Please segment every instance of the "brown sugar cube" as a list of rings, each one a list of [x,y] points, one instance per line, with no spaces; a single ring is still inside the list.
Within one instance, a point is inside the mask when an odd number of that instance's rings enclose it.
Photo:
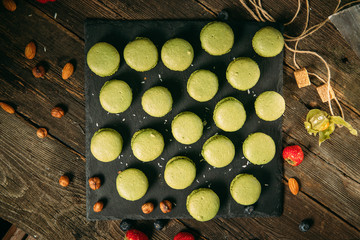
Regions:
[[[305,87],[311,85],[311,84],[308,73],[306,69],[307,68],[302,68],[295,71],[294,72],[294,76],[296,81],[299,88]]]
[[[319,95],[322,101],[323,102],[327,102],[329,100],[328,97],[328,84],[324,84],[316,88]],[[330,85],[330,99],[334,99],[335,95]]]

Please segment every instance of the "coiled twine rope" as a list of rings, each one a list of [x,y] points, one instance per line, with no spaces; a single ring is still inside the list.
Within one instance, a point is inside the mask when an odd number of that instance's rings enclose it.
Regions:
[[[315,51],[303,50],[299,50],[297,49],[299,41],[309,36],[318,30],[328,22],[330,18],[328,18],[317,24],[309,28],[310,7],[309,0],[305,0],[306,8],[306,19],[303,30],[300,35],[296,36],[290,36],[284,33],[285,44],[285,48],[293,53],[293,60],[294,66],[290,66],[295,70],[300,68],[296,60],[297,56],[297,53],[302,54],[309,54],[317,57],[325,65],[327,73],[326,80],[315,73],[308,72],[308,74],[315,77],[328,86],[328,104],[331,115],[334,115],[333,107],[332,107],[330,95],[331,87],[331,72],[328,64],[324,58]],[[247,10],[254,20],[261,22],[275,22],[275,20],[262,6],[262,0],[248,0],[252,7],[252,9],[246,2],[246,0],[239,0],[243,7]],[[338,12],[347,7],[353,4],[360,2],[360,0],[356,0],[348,3],[340,7],[341,3],[341,0],[339,0],[333,14]],[[286,26],[292,24],[298,16],[301,8],[301,0],[298,0],[298,4],[296,13],[290,21],[284,24]],[[341,116],[344,120],[344,113],[340,103],[337,98],[334,91],[334,99],[340,111]],[[290,47],[289,44],[294,42],[294,48]]]

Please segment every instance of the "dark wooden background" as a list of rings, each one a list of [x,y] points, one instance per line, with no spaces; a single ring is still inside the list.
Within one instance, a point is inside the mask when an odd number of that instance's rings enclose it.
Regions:
[[[233,19],[252,19],[237,0],[171,0],[163,1],[149,0],[99,1],[91,0],[85,1],[59,0],[53,3],[41,4],[33,0],[24,1],[18,0],[16,12],[10,12],[0,6],[0,100],[12,104],[16,109],[15,116],[0,110],[0,217],[24,230],[30,238],[43,239],[122,239],[124,235],[119,226],[120,221],[87,221],[85,215],[85,163],[84,152],[85,146],[84,127],[85,123],[84,102],[84,20],[89,17],[113,19],[215,19],[220,10],[227,9]],[[305,155],[304,162],[296,168],[284,163],[284,211],[280,218],[254,218],[216,219],[202,224],[194,220],[170,220],[162,231],[153,230],[153,221],[140,221],[137,227],[144,231],[153,239],[172,239],[177,232],[185,229],[191,231],[200,239],[360,239],[360,138],[350,135],[345,128],[337,129],[330,140],[318,147],[317,138],[308,135],[303,125],[307,111],[314,107],[329,111],[326,104],[322,103],[315,89],[321,83],[314,79],[314,85],[299,90],[293,77],[291,53],[285,51],[284,68],[284,94],[286,105],[283,127],[283,145],[298,144],[303,148]],[[322,55],[330,63],[333,79],[333,87],[343,107],[347,121],[359,130],[360,122],[360,60],[331,23],[327,23],[323,28],[299,44],[300,49],[312,49]],[[279,21],[288,21],[293,15],[298,4],[295,0],[269,0],[263,2],[264,7]],[[311,26],[325,19],[332,13],[337,1],[313,0],[311,4]],[[322,76],[326,74],[324,66],[315,57],[299,55],[299,64]],[[297,21],[284,29],[287,34],[295,35],[301,32],[305,19],[304,5]],[[69,61],[77,63],[75,73],[69,80],[61,80],[61,68]],[[30,70],[39,62],[44,62],[49,70],[44,79],[35,79]],[[38,48],[35,59],[27,60],[24,56],[24,49],[29,40],[34,40]],[[291,177],[297,177],[302,188],[297,196],[291,195],[286,182]],[[50,114],[51,109],[58,104],[65,106],[68,113],[61,119],[55,119]],[[304,234],[298,230],[298,224],[305,218],[314,219],[314,226]],[[60,187],[57,180],[64,172],[72,176],[71,183],[67,188]],[[50,137],[43,139],[36,138],[37,127],[47,127]]]

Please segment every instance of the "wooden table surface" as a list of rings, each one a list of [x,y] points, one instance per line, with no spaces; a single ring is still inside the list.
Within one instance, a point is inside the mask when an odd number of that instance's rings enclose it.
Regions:
[[[85,206],[85,147],[84,128],[85,124],[84,95],[84,19],[89,18],[100,18],[124,20],[141,19],[215,19],[220,10],[227,9],[233,19],[252,19],[237,0],[170,0],[164,1],[148,0],[98,1],[92,0],[84,1],[60,0],[42,5],[34,0],[23,1],[17,0],[17,11],[11,12],[0,6],[0,100],[12,104],[17,111],[13,115],[0,110],[0,217],[16,225],[36,239],[122,239],[124,235],[119,226],[120,221],[87,221]],[[201,239],[360,239],[360,138],[350,135],[346,128],[337,129],[330,140],[319,146],[316,137],[308,135],[303,124],[307,112],[314,107],[328,111],[327,104],[321,102],[315,88],[321,84],[315,79],[310,87],[299,89],[293,77],[292,54],[286,50],[284,61],[284,96],[286,103],[283,126],[283,146],[298,144],[303,148],[305,156],[303,163],[296,168],[284,163],[284,209],[281,217],[269,218],[241,218],[227,219],[221,218],[202,223],[189,219],[171,219],[162,231],[153,230],[153,221],[139,221],[137,227],[149,235],[151,239],[171,239],[180,230],[189,230]],[[299,48],[317,51],[329,62],[332,73],[333,87],[344,109],[346,120],[356,128],[360,128],[360,60],[330,22],[310,37],[300,42]],[[296,0],[264,1],[264,7],[279,21],[289,21],[295,12],[297,4]],[[336,6],[336,1],[312,0],[310,26],[327,18]],[[298,64],[325,77],[326,69],[318,59],[307,55],[298,55]],[[286,34],[295,35],[301,32],[305,19],[304,2],[299,17],[292,25],[285,27]],[[61,78],[62,68],[67,61],[75,61],[76,69],[74,75],[66,81]],[[31,39],[36,42],[38,51],[35,58],[31,60],[24,58],[24,48]],[[34,78],[30,70],[41,61],[49,68],[43,79]],[[287,182],[290,177],[296,177],[301,185],[299,194],[295,196],[290,193]],[[68,109],[63,119],[55,119],[50,114],[51,109],[59,104]],[[308,218],[313,219],[314,223],[311,229],[305,233],[299,231],[298,226],[301,221]],[[65,189],[58,184],[59,177],[65,173],[71,175],[71,183]],[[49,137],[40,140],[36,135],[37,127],[46,127],[49,131]]]

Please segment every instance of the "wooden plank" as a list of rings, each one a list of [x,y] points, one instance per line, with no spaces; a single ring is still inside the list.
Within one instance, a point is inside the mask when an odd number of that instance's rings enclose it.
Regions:
[[[2,57],[0,60],[0,90],[1,100],[13,103],[16,107],[17,111],[28,118],[36,125],[48,128],[50,134],[58,138],[67,145],[84,155],[85,143],[83,131],[85,125],[83,68],[84,60],[83,45],[76,40],[70,37],[64,32],[58,30],[54,23],[49,22],[35,11],[32,13],[32,17],[28,17],[26,8],[19,8],[13,16],[6,13],[1,17],[2,23],[0,26],[1,35],[0,40],[3,43],[0,49],[0,53]],[[76,69],[74,75],[67,80],[62,80],[61,75],[62,67],[66,62],[74,59],[76,63]],[[31,70],[38,62],[45,62],[49,69],[44,79],[37,79],[32,76]],[[37,45],[37,53],[35,59],[31,60],[27,60],[24,56],[24,49],[26,45],[30,40],[34,40]],[[68,113],[61,119],[55,119],[50,114],[51,109],[59,104],[64,105]],[[22,24],[26,17],[28,25]],[[34,34],[37,32],[43,32],[46,34]],[[31,26],[37,29],[36,31],[28,27]]]
[[[97,18],[118,19],[134,20],[139,19],[196,19],[213,18],[212,13],[194,1],[181,0],[181,1],[174,0],[157,2],[159,1],[79,1],[64,0],[49,4],[44,4],[34,3],[30,0],[29,3],[35,6],[45,13],[49,18],[54,18],[56,12],[56,21],[68,29],[81,38],[83,37],[84,33],[83,24],[86,18]]]
[[[23,240],[26,236],[27,234],[22,230],[18,228],[17,227],[16,225],[12,225],[8,231],[2,239],[3,240]]]

